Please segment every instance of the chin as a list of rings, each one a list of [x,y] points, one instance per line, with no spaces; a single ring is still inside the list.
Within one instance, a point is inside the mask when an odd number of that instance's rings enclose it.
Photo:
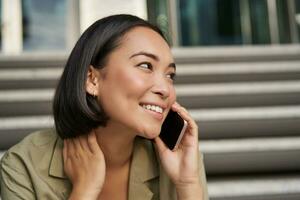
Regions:
[[[158,129],[159,128],[152,129],[154,128],[146,130],[145,130],[141,132],[141,136],[148,139],[153,139],[159,136],[161,128],[160,130],[160,128]]]

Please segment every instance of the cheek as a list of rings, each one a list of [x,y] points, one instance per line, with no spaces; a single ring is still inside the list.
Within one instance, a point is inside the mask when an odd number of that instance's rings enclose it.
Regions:
[[[138,74],[133,71],[130,72],[126,71],[126,72],[119,75],[119,79],[118,80],[119,84],[121,83],[123,90],[124,93],[126,90],[126,94],[125,95],[129,98],[138,98],[143,95],[144,95],[144,92],[147,91],[149,81],[147,81],[147,78],[142,76],[140,75],[142,74]]]

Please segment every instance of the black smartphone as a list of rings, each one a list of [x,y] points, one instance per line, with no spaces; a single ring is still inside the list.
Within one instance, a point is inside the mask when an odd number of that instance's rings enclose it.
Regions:
[[[162,125],[160,134],[159,136],[169,149],[173,151],[177,148],[183,136],[187,126],[187,122],[183,119],[182,118],[177,112],[170,110],[167,116]]]

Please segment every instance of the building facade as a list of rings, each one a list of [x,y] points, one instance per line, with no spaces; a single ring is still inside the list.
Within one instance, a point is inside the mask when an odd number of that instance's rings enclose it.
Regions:
[[[21,54],[25,52],[46,52],[50,51],[63,52],[68,52],[81,33],[92,23],[98,19],[111,14],[120,13],[128,13],[137,15],[154,23],[160,26],[174,47],[191,47],[222,46],[267,45],[299,44],[300,38],[300,0],[229,0],[225,1],[219,0],[127,0],[129,1],[115,0],[108,1],[102,0],[1,0],[0,8],[1,32],[0,42],[1,54]]]

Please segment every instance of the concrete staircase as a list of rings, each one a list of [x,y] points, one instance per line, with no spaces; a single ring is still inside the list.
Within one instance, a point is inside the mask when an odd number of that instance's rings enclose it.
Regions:
[[[237,200],[280,199],[289,200],[300,199],[300,136],[300,46],[282,46],[280,47],[258,47],[195,49],[173,49],[178,65],[178,78],[176,84],[178,101],[187,106],[199,125],[200,149],[204,152],[206,169],[208,174],[209,190],[211,199],[218,200]]]
[[[236,47],[196,49],[198,48],[173,49],[177,65],[176,89],[179,102],[188,108],[199,126],[200,148],[204,155],[205,162],[208,178],[210,196],[212,200],[277,200],[281,199],[288,200],[300,199],[300,53],[300,46],[277,46],[259,47]],[[33,130],[54,126],[51,115],[51,102],[55,85],[62,71],[67,55],[62,54],[54,55],[29,55],[14,57],[0,57],[0,147],[3,152]]]

